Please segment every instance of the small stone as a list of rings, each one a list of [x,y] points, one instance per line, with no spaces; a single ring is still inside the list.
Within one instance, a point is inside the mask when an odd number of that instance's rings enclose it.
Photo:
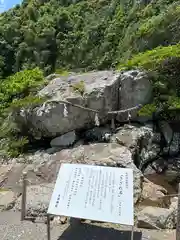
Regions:
[[[72,132],[69,132],[59,137],[54,138],[50,143],[51,147],[67,147],[72,145],[76,140],[76,136],[75,131],[70,131]]]
[[[60,223],[63,224],[67,223],[68,218],[64,216],[60,216]]]
[[[67,223],[68,218],[64,216],[57,216],[59,217],[54,217],[53,222],[53,224],[63,224]]]

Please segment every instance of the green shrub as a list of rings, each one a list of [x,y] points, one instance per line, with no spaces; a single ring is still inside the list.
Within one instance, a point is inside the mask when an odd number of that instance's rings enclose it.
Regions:
[[[0,154],[10,157],[15,157],[19,154],[23,152],[28,143],[28,133],[22,133],[17,124],[13,116],[14,113],[18,112],[21,108],[25,108],[38,105],[44,102],[48,98],[36,96],[37,91],[44,86],[47,82],[45,79],[41,70],[36,68],[32,70],[26,70],[19,72],[14,75],[7,78],[0,83]]]
[[[1,90],[0,100],[3,101],[9,101],[11,102],[13,98],[22,98],[28,96],[29,94],[37,92],[37,89],[41,88],[47,83],[43,75],[43,73],[40,69],[36,68],[32,70],[25,70],[17,73],[7,78],[0,84]]]
[[[21,99],[17,99],[13,100],[9,107],[9,110],[12,111],[17,110],[23,108],[27,108],[33,106],[33,107],[40,104],[44,103],[48,98],[47,97],[33,96],[31,95]]]
[[[171,98],[170,96],[167,103],[168,109],[180,109],[180,98],[179,97],[172,96]]]
[[[68,76],[69,75],[69,71],[64,69],[57,69],[56,68],[55,73],[60,75],[63,76]]]
[[[153,115],[152,114],[156,112],[157,108],[156,104],[154,103],[150,104],[147,104],[142,107],[138,112],[138,115],[141,116],[145,116],[149,117]]]
[[[80,93],[82,96],[84,94],[85,90],[85,84],[83,80],[79,81],[81,82],[76,83],[73,85],[72,86],[73,90]]]
[[[1,115],[0,135],[0,155],[7,157],[16,157],[23,152],[28,143],[29,142],[27,137],[26,136],[22,136],[20,130],[15,122],[12,114],[8,114],[6,117],[7,112],[6,114],[4,110],[3,118]]]
[[[180,44],[177,44],[175,45],[164,47],[161,46],[151,50],[135,55],[130,59],[124,63],[123,64],[119,64],[118,67],[119,70],[126,70],[134,68],[138,68],[150,70],[154,70],[161,66],[162,63],[166,60],[170,58],[175,57],[180,58]]]
[[[16,137],[12,138],[4,138],[2,142],[1,140],[0,146],[1,145],[0,151],[0,155],[2,156],[9,157],[18,157],[19,155],[24,153],[25,149],[27,146],[29,142],[28,138],[26,137],[21,137],[17,138]]]
[[[134,56],[129,60],[123,64],[119,64],[118,69],[125,70],[132,69],[136,69],[136,68],[144,70],[148,70],[151,74],[150,74],[154,92],[154,98],[157,107],[179,107],[180,89],[180,44],[164,47],[159,47],[152,50],[141,53]],[[148,105],[143,107],[139,112],[140,115],[145,115],[150,114],[152,109],[154,112],[154,104]],[[149,106],[149,111],[148,109]]]

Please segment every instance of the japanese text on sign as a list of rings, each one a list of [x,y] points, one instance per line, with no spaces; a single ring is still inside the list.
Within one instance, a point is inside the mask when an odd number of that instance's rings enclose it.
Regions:
[[[76,164],[63,164],[62,163],[49,206],[48,213],[56,215],[61,215],[87,219],[131,225],[133,225],[133,173],[132,169],[95,166]]]

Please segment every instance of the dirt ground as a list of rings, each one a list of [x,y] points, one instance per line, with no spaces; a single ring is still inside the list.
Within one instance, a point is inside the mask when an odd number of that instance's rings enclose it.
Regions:
[[[95,223],[91,223],[87,221],[83,224],[75,223],[71,226],[67,223],[63,225],[61,224],[51,222],[51,240],[111,240],[115,239],[124,240],[131,240],[131,227],[121,226],[115,224]],[[47,226],[44,222],[39,220],[34,223],[30,221],[20,221],[20,212],[15,212],[8,211],[6,212],[1,212],[0,217],[0,239],[3,240],[39,240],[47,240]],[[133,240],[175,240],[175,231],[168,231],[160,230],[162,231],[152,230],[143,230],[134,228],[134,236]]]

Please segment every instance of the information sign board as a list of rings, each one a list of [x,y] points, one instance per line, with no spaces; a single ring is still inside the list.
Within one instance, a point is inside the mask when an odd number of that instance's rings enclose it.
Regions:
[[[60,168],[55,186],[48,209],[48,214],[68,216],[78,218],[123,224],[128,225],[134,225],[133,193],[133,169],[85,165],[83,164],[62,164]]]

